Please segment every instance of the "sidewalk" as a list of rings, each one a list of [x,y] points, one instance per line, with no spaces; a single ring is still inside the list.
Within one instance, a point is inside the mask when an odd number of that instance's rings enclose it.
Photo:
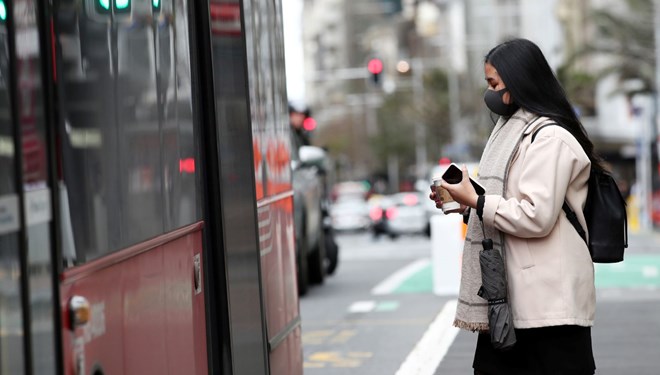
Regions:
[[[600,286],[597,292],[597,302],[596,321],[592,331],[594,352],[598,375],[660,375],[660,299],[660,282],[654,282],[638,288],[634,283],[629,286],[612,288]],[[473,373],[472,364],[476,335],[465,331],[461,331],[436,371],[434,375],[465,375]],[[629,233],[629,247],[626,252],[626,256],[630,255],[630,260],[660,259],[660,232]],[[651,271],[646,276],[660,279],[660,275]]]

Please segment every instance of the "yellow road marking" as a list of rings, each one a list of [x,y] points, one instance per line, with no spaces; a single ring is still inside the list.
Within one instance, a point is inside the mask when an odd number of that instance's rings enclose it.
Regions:
[[[334,330],[320,330],[316,331],[304,332],[302,336],[302,340],[304,345],[320,345],[324,343],[326,339],[334,334]]]
[[[371,358],[373,355],[373,353],[369,352],[349,352],[348,355],[349,357],[356,358]]]
[[[303,365],[304,365],[304,368],[323,368],[325,367],[325,363],[307,362],[306,360]]]
[[[309,357],[310,360],[315,361],[328,362],[332,362],[336,361],[340,359],[340,354],[337,352],[318,352],[311,354]]]
[[[330,340],[330,343],[345,343],[349,340],[354,336],[356,335],[356,332],[352,330],[342,330]]]
[[[427,326],[432,321],[429,319],[352,319],[348,320],[305,320],[302,325],[306,327],[311,326],[334,326],[342,324],[361,325],[359,326],[372,325],[418,325]]]
[[[304,364],[304,368],[324,368],[327,366],[338,368],[353,368],[361,366],[364,360],[372,357],[374,353],[368,352],[349,352],[345,353],[335,352],[317,352],[310,354]]]

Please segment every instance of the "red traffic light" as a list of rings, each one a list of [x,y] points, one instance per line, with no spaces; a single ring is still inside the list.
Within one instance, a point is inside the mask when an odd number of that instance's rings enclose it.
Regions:
[[[313,131],[316,127],[317,124],[314,118],[311,117],[307,117],[303,122],[303,128],[307,131]]]
[[[382,72],[383,68],[383,61],[377,58],[374,58],[368,61],[367,67],[368,71],[373,74],[379,74]]]

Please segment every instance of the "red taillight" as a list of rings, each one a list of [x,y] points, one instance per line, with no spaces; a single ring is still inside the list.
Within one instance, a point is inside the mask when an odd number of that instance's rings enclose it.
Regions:
[[[389,220],[393,219],[397,216],[398,212],[397,208],[395,207],[391,207],[386,210],[386,216]]]
[[[373,207],[370,211],[369,215],[372,220],[376,221],[381,219],[382,217],[382,209],[379,207]]]
[[[405,195],[403,199],[403,203],[408,206],[412,206],[417,205],[418,201],[418,197],[416,195],[412,194],[407,194],[409,195]]]

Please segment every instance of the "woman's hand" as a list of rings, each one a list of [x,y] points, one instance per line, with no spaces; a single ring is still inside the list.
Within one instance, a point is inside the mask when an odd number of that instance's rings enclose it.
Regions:
[[[476,208],[477,204],[478,195],[476,192],[469,179],[469,174],[465,165],[463,165],[462,168],[463,177],[460,183],[454,184],[450,184],[443,180],[441,186],[446,189],[456,202],[462,205],[474,208]],[[437,201],[436,202],[436,207],[439,207]]]
[[[440,194],[437,194],[435,191],[435,187],[432,183],[430,186],[430,188],[431,192],[429,196],[429,198],[435,202],[435,204],[436,208],[441,209],[442,207],[442,202]]]
[[[436,208],[441,209],[442,209],[442,206],[443,202],[441,198],[441,195],[436,193],[434,185],[430,185],[431,192],[429,198],[434,201],[435,201]],[[458,212],[463,213],[464,213],[468,206],[461,204]]]

